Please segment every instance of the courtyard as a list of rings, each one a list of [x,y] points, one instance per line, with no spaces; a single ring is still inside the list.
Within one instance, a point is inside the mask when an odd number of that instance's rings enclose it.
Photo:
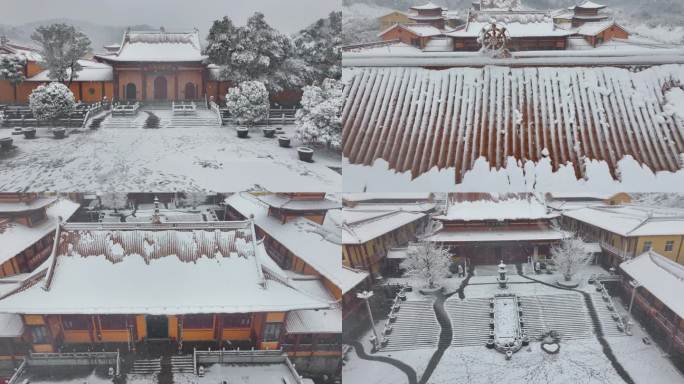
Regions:
[[[680,383],[684,378],[662,349],[653,342],[638,322],[631,327],[631,336],[619,330],[601,295],[588,280],[590,276],[608,273],[598,266],[587,267],[582,273],[580,286],[572,291],[549,286],[560,278],[557,274],[535,275],[528,266],[523,264],[519,275],[515,268],[508,268],[509,281],[506,289],[499,288],[496,279],[496,266],[477,266],[469,279],[453,277],[446,280],[443,294],[422,294],[415,290],[408,292],[395,321],[386,346],[375,353],[371,353],[370,330],[350,344],[343,372],[345,380],[374,384],[405,383],[515,383],[519,382],[552,384],[587,383],[597,384],[628,383]],[[489,299],[501,292],[513,294],[521,301],[530,342],[508,360],[503,353],[485,347],[489,331]],[[560,332],[559,353],[548,353],[542,349],[540,338],[547,329]],[[613,298],[617,313],[624,316],[627,312],[626,305],[617,298]],[[415,284],[415,280],[404,278],[389,278],[387,284]],[[376,319],[376,329],[381,336],[385,319]],[[446,316],[448,326],[440,326],[439,316]],[[590,301],[594,310],[590,309],[586,300]]]
[[[195,127],[148,129],[138,128],[72,129],[64,140],[55,139],[48,128],[38,128],[36,139],[26,139],[20,135],[11,135],[12,128],[0,128],[0,137],[11,136],[14,140],[14,149],[0,153],[0,189],[8,191],[35,190],[66,191],[231,191],[253,189],[265,189],[274,191],[291,190],[294,184],[300,191],[335,191],[341,189],[340,154],[322,149],[316,151],[312,163],[298,160],[297,145],[294,139],[290,148],[279,147],[277,138],[265,138],[260,128],[252,128],[247,139],[238,138],[234,126],[218,127]],[[293,137],[295,126],[287,125],[282,127],[288,136]]]

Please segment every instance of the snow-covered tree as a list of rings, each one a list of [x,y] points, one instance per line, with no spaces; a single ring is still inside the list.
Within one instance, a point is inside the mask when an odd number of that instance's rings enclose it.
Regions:
[[[200,205],[205,203],[207,199],[207,194],[202,192],[184,192],[184,198],[181,199],[181,202],[185,205],[193,207],[191,208],[196,208]]]
[[[305,143],[325,144],[333,148],[339,148],[341,144],[342,125],[340,115],[342,107],[344,101],[342,83],[338,80],[332,79],[326,79],[323,83],[321,87],[315,86],[308,86],[304,88],[303,94],[301,102],[302,108],[297,111],[296,118],[297,129],[296,134],[298,139]]]
[[[205,52],[213,63],[221,66],[221,79],[239,82],[254,80],[263,82],[270,92],[277,92],[290,88],[304,86],[308,69],[304,62],[299,60],[293,56],[293,47],[291,39],[270,26],[266,21],[264,15],[258,12],[249,18],[247,24],[241,27],[235,27],[230,19],[226,17],[214,22],[208,36]]]
[[[41,46],[40,52],[42,59],[41,65],[49,70],[48,77],[53,80],[69,84],[78,77],[78,72],[84,69],[78,61],[90,51],[90,39],[83,33],[76,30],[73,26],[61,23],[45,26],[39,26],[30,37]]]
[[[265,119],[268,117],[270,105],[268,92],[264,84],[258,81],[243,81],[238,87],[230,88],[226,97],[226,104],[231,116],[235,118],[239,124],[252,125]]]
[[[4,54],[0,56],[0,80],[8,80],[14,89],[14,98],[16,101],[16,86],[25,80],[24,67],[26,63],[26,59],[23,56],[17,55]]]
[[[408,276],[417,276],[425,280],[428,288],[434,288],[440,285],[443,280],[448,276],[451,259],[449,252],[440,244],[426,240],[419,242],[408,247],[406,258],[401,264],[401,268],[405,269]]]
[[[128,198],[126,193],[107,192],[103,194],[99,197],[101,206],[100,208],[113,209],[115,213],[120,209],[125,209],[128,205]]]
[[[294,41],[295,55],[311,66],[313,73],[314,79],[316,83],[320,83],[326,78],[332,78],[339,79],[341,76],[341,55],[342,11],[331,12],[328,18],[321,19],[307,28],[299,32]]]
[[[72,112],[75,106],[75,100],[73,94],[66,85],[57,82],[53,82],[46,85],[42,85],[33,90],[29,97],[29,105],[36,119],[41,120],[53,121]]]
[[[563,275],[565,281],[570,281],[578,271],[590,263],[592,259],[592,254],[586,250],[584,242],[578,238],[574,237],[562,241],[560,245],[557,245],[551,248],[551,259]]]

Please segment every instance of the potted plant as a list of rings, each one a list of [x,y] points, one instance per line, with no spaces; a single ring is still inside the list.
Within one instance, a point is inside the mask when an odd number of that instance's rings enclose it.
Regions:
[[[278,138],[279,146],[285,148],[289,148],[290,146],[290,138],[286,136],[279,136]]]
[[[263,129],[263,133],[266,138],[272,138],[274,137],[276,132],[275,128],[271,127],[266,127],[264,128]]]
[[[299,160],[307,162],[312,162],[313,160],[314,149],[307,147],[298,147],[297,150],[299,156]]]
[[[246,127],[237,127],[237,134],[239,138],[248,138],[249,129]]]
[[[7,150],[12,148],[13,138],[9,137],[2,137],[4,138],[0,138],[0,149]]]
[[[34,139],[36,136],[36,129],[33,127],[29,127],[27,128],[23,128],[22,131],[23,134],[26,139]]]
[[[56,139],[62,139],[66,137],[66,129],[62,127],[57,127],[59,128],[54,128],[52,131],[53,134]]]

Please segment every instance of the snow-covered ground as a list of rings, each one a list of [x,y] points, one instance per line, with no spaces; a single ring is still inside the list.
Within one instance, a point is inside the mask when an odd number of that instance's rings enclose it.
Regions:
[[[465,173],[463,182],[459,184],[455,183],[455,168],[433,169],[412,180],[410,171],[401,173],[388,169],[388,163],[382,159],[378,159],[370,166],[351,164],[343,158],[344,192],[385,192],[390,191],[415,192],[419,191],[450,192],[488,191],[501,193],[534,191],[547,192],[555,191],[574,192],[679,192],[684,184],[684,170],[673,172],[664,171],[655,173],[647,167],[639,165],[630,155],[617,162],[619,174],[623,177],[619,181],[612,178],[606,161],[591,160],[586,162],[586,179],[577,179],[571,165],[562,165],[554,172],[547,157],[535,164],[530,160],[521,167],[513,158],[509,158],[506,167],[495,171],[483,157],[475,161],[473,169]]]
[[[37,139],[29,140],[13,135],[16,150],[0,156],[0,191],[33,190],[70,191],[153,191],[158,192],[207,190],[212,191],[233,191],[249,189],[258,186],[273,191],[340,191],[343,176],[329,167],[340,168],[340,155],[316,151],[313,163],[301,162],[298,158],[295,142],[292,148],[280,148],[276,139],[265,139],[258,128],[251,133],[249,139],[238,139],[233,127],[218,128],[118,129],[102,129],[72,134],[62,140],[55,140],[45,127],[39,130]],[[294,126],[285,126],[286,132],[292,136]],[[0,135],[9,135],[11,129],[0,129]]]

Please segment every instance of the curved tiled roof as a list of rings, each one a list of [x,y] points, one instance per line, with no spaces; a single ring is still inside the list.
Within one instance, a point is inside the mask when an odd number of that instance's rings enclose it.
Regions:
[[[536,162],[547,156],[554,170],[571,163],[578,178],[585,176],[584,164],[587,159],[606,161],[614,178],[618,178],[617,163],[627,155],[654,171],[678,171],[682,166],[681,155],[684,151],[684,122],[669,110],[665,97],[668,87],[684,83],[684,65],[662,65],[637,72],[615,67],[547,67],[519,68],[487,66],[483,68],[457,68],[440,71],[406,67],[358,69],[349,80],[345,91],[347,98],[342,112],[344,155],[353,164],[371,164],[378,159],[386,159],[391,169],[401,172],[410,171],[414,178],[434,168],[455,168],[456,182],[461,182],[465,173],[472,169],[477,158],[483,157],[496,169],[504,167],[510,156],[522,163],[528,160]]]

